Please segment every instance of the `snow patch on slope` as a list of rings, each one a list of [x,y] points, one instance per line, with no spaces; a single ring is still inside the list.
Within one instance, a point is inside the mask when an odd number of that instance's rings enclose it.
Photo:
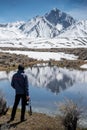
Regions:
[[[29,56],[31,58],[39,60],[45,60],[43,61],[52,59],[55,60],[61,60],[61,58],[64,58],[70,60],[76,60],[78,57],[72,54],[66,54],[62,52],[55,53],[53,52],[41,52],[27,51],[15,51],[17,50],[13,51],[8,50],[10,51],[4,51],[0,50],[0,52],[8,52],[12,54],[21,54]]]

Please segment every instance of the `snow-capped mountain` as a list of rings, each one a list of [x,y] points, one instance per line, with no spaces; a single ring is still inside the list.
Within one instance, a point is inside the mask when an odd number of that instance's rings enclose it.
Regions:
[[[85,37],[87,37],[87,20],[81,20],[83,21],[78,21],[74,24],[62,32],[59,36],[60,37],[68,37],[68,36],[72,38]]]
[[[59,43],[57,45],[62,47],[66,46],[64,47],[87,47],[87,20],[81,20],[83,21],[78,21],[70,26],[66,29],[61,32],[57,37],[58,41],[57,43]]]
[[[56,8],[54,8],[54,9],[49,12],[50,13],[45,14],[45,18],[52,24],[57,27],[58,30],[61,30],[66,28],[70,26],[75,23],[75,20],[69,15],[61,11]],[[60,27],[61,27],[61,28],[60,29]]]
[[[29,39],[31,37],[35,37],[33,38],[38,37],[43,37],[47,38],[50,37],[54,37],[59,34],[59,32],[55,26],[50,23],[49,24],[49,20],[48,22],[45,17],[36,17],[32,19],[20,27],[20,31],[21,29],[24,33],[24,35],[25,33],[27,37],[28,35]]]
[[[16,21],[18,22],[9,23],[8,22],[7,27],[12,28],[18,28],[18,29],[24,24],[26,23],[23,21]]]
[[[75,20],[70,16],[65,13],[64,13],[57,9],[55,9],[51,10],[48,14],[47,12],[44,16],[40,17],[38,16],[32,19],[20,27],[21,30],[29,37],[41,37],[50,38],[48,37],[52,38],[56,36],[60,33],[60,31],[65,29],[74,23],[75,23]]]
[[[19,29],[22,24],[23,26],[24,22],[20,21],[21,22],[17,22],[5,24],[0,24],[0,37],[1,41],[3,39],[10,39],[23,38],[24,36],[24,35],[20,29]]]
[[[26,22],[21,21],[13,22],[15,23],[0,24],[0,46],[3,47],[20,47],[37,48],[50,48],[67,47],[87,47],[87,20],[79,21],[74,20],[74,18],[73,18],[67,14],[57,9],[54,9],[47,13],[43,16],[37,16]]]

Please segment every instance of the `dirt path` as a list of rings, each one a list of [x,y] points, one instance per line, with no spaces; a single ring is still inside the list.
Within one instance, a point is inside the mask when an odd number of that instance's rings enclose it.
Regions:
[[[17,111],[16,115],[15,120],[8,124],[7,125],[7,121],[11,118],[10,117],[11,112],[9,110],[6,116],[2,116],[0,119],[1,130],[3,130],[4,127],[4,130],[10,130],[8,129],[13,130],[63,130],[63,128],[58,118],[53,117],[45,115],[46,114],[37,113],[33,113],[31,117],[28,113],[27,111],[26,114],[26,119],[28,119],[24,122],[20,123],[20,111]]]

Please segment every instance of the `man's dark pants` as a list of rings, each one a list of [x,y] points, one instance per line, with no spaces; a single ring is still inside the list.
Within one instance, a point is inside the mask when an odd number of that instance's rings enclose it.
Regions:
[[[21,98],[21,108],[22,106],[21,111],[21,119],[20,117],[21,121],[24,120],[25,116],[26,102],[26,95],[22,94],[16,94],[15,96],[15,100],[12,111],[11,118],[13,121],[16,113],[17,107],[19,103],[19,102]]]

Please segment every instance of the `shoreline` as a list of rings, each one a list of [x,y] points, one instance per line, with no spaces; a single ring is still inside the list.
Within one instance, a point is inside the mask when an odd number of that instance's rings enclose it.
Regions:
[[[20,109],[17,109],[16,115],[14,121],[10,122],[12,123],[7,124],[7,122],[10,118],[11,113],[11,109],[10,108],[5,116],[1,116],[0,119],[0,127],[5,126],[6,129],[6,126],[8,130],[10,129],[11,130],[23,130],[21,129],[25,130],[23,129],[28,130],[26,129],[33,130],[64,130],[64,128],[62,124],[62,118],[59,116],[58,115],[54,116],[50,116],[46,114],[41,113],[33,112],[31,116],[30,116],[28,112],[26,110],[26,114],[25,115],[27,120],[25,122],[21,123],[20,122]],[[87,128],[83,128],[79,126],[78,125],[77,130],[87,130]],[[7,127],[10,126],[9,128]]]
[[[72,69],[84,70],[85,69],[79,67],[85,64],[87,64],[87,48],[59,48],[43,49],[36,49],[20,48],[4,48],[0,47],[0,50],[3,50],[3,52],[0,52],[0,71],[8,71],[12,70],[17,69],[18,64],[24,64],[25,67],[33,67],[34,65],[41,64],[48,64],[48,66],[53,66],[55,65],[59,67],[64,67]],[[62,52],[66,54],[72,54],[78,57],[78,59],[74,60],[70,60],[63,58],[60,60],[55,60],[51,59],[47,60],[40,60],[32,58],[31,58],[27,55],[23,55],[22,53],[20,54],[12,54],[8,52],[4,52],[4,51],[8,51],[6,50],[16,51],[18,50],[22,52],[23,51],[28,51],[28,52],[32,50],[34,52],[56,52],[54,53]]]

